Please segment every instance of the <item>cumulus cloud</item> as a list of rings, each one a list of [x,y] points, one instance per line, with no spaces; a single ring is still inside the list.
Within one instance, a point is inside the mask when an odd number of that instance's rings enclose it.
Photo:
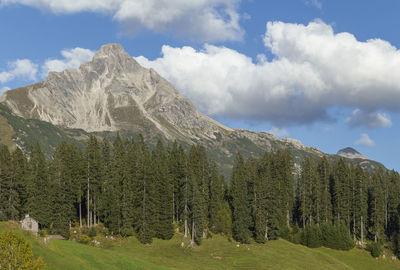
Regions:
[[[314,21],[307,25],[278,22],[267,22],[264,44],[274,56],[271,61],[261,54],[255,59],[225,47],[206,45],[199,51],[189,47],[175,48],[168,46],[162,46],[162,57],[150,61],[142,56],[135,58],[143,65],[153,68],[173,83],[183,94],[189,98],[204,112],[210,115],[241,119],[264,120],[270,121],[276,126],[291,124],[307,124],[319,121],[332,121],[335,116],[328,113],[328,108],[333,106],[354,107],[366,112],[376,112],[381,110],[397,113],[400,109],[400,77],[397,72],[400,68],[400,51],[386,41],[378,39],[359,41],[350,33],[334,33],[332,26],[320,21]],[[375,113],[375,118],[380,119],[380,126],[389,124],[388,117],[380,113]]]
[[[352,113],[353,114],[346,119],[346,123],[352,127],[362,126],[366,126],[367,127],[372,128],[391,127],[392,123],[390,117],[385,114],[386,113],[376,112],[365,112],[359,109],[355,109]]]
[[[22,59],[14,61],[8,63],[8,70],[0,72],[0,83],[4,83],[19,79],[19,80],[23,80],[35,82],[37,79],[37,74],[40,69],[41,73],[40,76],[43,78],[47,77],[48,73],[52,71],[60,72],[66,69],[72,69],[79,68],[80,65],[91,60],[94,54],[94,52],[90,50],[77,47],[77,48],[63,50],[61,51],[62,59],[49,59],[45,61],[41,66],[37,64],[28,59]],[[10,89],[4,86],[0,88],[0,93]]]
[[[134,32],[143,28],[158,32],[166,32],[180,35],[184,35],[204,41],[216,41],[241,40],[243,36],[243,30],[239,25],[240,17],[237,7],[240,0],[133,0],[82,0],[78,1],[64,0],[0,0],[2,5],[20,4],[45,10],[58,14],[68,14],[82,12],[92,12],[106,14],[110,15],[117,21],[122,23],[127,31]]]
[[[35,81],[36,79],[36,75],[38,70],[38,66],[28,59],[19,59],[8,63],[8,69],[9,70],[0,72],[0,81],[1,83],[5,83],[15,79],[22,79],[26,80]]]
[[[267,132],[272,134],[278,137],[287,137],[289,134],[287,130],[283,128],[273,127],[271,129],[267,131]]]
[[[363,132],[360,136],[360,137],[355,143],[355,144],[360,145],[366,146],[370,147],[375,146],[375,142],[370,138],[368,134],[364,133]]]
[[[42,77],[46,77],[49,72],[52,71],[60,72],[66,69],[78,69],[81,64],[89,61],[93,58],[94,52],[90,50],[77,47],[76,48],[64,50],[61,51],[61,55],[63,56],[63,59],[50,59],[45,61],[41,68],[42,72]]]

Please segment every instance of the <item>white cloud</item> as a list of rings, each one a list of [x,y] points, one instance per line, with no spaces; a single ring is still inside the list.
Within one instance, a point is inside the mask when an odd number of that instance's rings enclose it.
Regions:
[[[34,81],[36,80],[36,76],[38,68],[39,67],[28,59],[19,59],[8,63],[8,69],[9,70],[0,72],[0,81],[1,83],[5,83],[15,79],[20,79]]]
[[[66,69],[78,69],[81,64],[89,61],[93,58],[94,52],[90,50],[77,47],[73,49],[63,50],[61,52],[62,57],[63,55],[63,59],[50,59],[45,61],[41,68],[42,72],[42,77],[46,77],[49,72],[52,71],[60,72]]]
[[[307,6],[308,5],[311,5],[319,9],[322,9],[322,2],[318,0],[310,0],[306,1]]]
[[[355,109],[352,113],[353,114],[346,119],[346,123],[350,125],[351,127],[362,126],[366,126],[370,128],[392,127],[392,123],[390,117],[385,114],[386,113],[376,112],[365,112],[359,109]]]
[[[333,28],[321,21],[314,21],[307,25],[278,22],[268,22],[264,42],[274,56],[271,61],[260,55],[256,60],[229,48],[207,45],[201,50],[196,50],[190,47],[174,48],[163,45],[161,57],[152,61],[140,56],[136,58],[141,64],[153,68],[169,80],[202,111],[213,116],[221,116],[239,119],[268,120],[279,126],[283,124],[306,124],[318,121],[330,121],[335,116],[328,114],[327,109],[333,106],[354,107],[367,112],[376,112],[380,110],[391,112],[400,112],[400,77],[397,72],[400,68],[400,51],[385,41],[378,39],[359,41],[350,33],[334,33]],[[381,120],[381,125],[389,125],[388,116],[378,113],[374,115]]]
[[[2,87],[0,89],[0,94],[1,94],[6,91],[9,90],[10,90],[10,88],[6,86]]]
[[[362,136],[354,143],[358,145],[368,146],[370,147],[375,146],[375,144],[373,140],[367,135],[369,134],[363,133],[359,136]]]
[[[267,132],[272,134],[278,137],[287,137],[289,134],[286,129],[283,128],[273,127],[271,129],[267,131]]]
[[[143,28],[158,32],[166,32],[180,35],[184,35],[204,41],[216,41],[241,40],[243,36],[243,31],[239,24],[240,16],[236,10],[240,0],[135,0],[81,0],[77,1],[65,0],[0,0],[2,5],[20,4],[45,10],[58,14],[68,14],[82,12],[90,12],[101,13],[110,15],[117,21],[123,23],[125,29],[130,32],[134,32]]]

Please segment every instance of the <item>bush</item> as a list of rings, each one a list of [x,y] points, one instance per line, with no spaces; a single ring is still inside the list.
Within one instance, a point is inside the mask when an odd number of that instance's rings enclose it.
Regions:
[[[309,226],[304,229],[303,228],[303,232],[301,236],[301,244],[311,248],[316,248],[322,246],[322,237],[320,228],[316,225],[311,225],[313,226]]]
[[[380,256],[382,252],[382,249],[379,243],[377,242],[372,242],[367,245],[367,249],[371,254],[372,256],[376,258]]]
[[[322,224],[321,226],[322,244],[323,246],[334,249],[343,250],[349,250],[353,248],[354,246],[354,242],[345,226],[341,225],[335,226],[331,224]]]
[[[282,226],[281,228],[280,226],[279,233],[280,237],[286,240],[290,241],[291,239],[291,233],[290,229],[286,226]]]
[[[36,270],[43,269],[45,265],[41,257],[35,260],[32,252],[31,245],[22,237],[12,232],[3,232],[0,236],[0,269],[34,269]]]
[[[87,233],[88,236],[92,238],[96,236],[97,234],[97,232],[95,228],[94,227],[90,227],[90,228]]]
[[[293,226],[290,236],[289,241],[295,244],[300,244],[301,240],[302,233],[300,229],[296,223],[295,226]]]
[[[78,237],[78,241],[79,243],[88,244],[90,241],[91,243],[91,238],[88,236],[83,234]]]
[[[40,229],[39,236],[44,237],[48,235],[48,231],[46,229],[42,229],[41,231]]]

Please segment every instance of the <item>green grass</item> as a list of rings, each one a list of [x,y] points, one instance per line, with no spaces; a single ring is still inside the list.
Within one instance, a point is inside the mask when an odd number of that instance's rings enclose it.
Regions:
[[[47,265],[47,269],[378,269],[400,269],[400,262],[391,262],[391,259],[373,259],[368,252],[356,248],[350,251],[338,251],[325,248],[312,249],[299,245],[293,244],[284,240],[271,241],[266,244],[237,245],[235,242],[231,242],[221,236],[215,236],[210,239],[204,240],[201,246],[193,248],[181,247],[182,235],[178,234],[171,240],[166,241],[155,239],[152,245],[142,245],[134,237],[122,240],[115,240],[112,246],[108,249],[97,248],[70,241],[52,240],[49,244],[44,245],[41,238],[32,236],[28,233],[19,230],[11,223],[0,223],[0,231],[10,229],[24,235],[32,244],[34,254],[43,258]]]

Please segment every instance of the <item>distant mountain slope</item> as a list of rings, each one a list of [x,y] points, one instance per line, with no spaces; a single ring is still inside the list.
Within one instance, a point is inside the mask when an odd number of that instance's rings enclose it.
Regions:
[[[88,138],[88,134],[82,130],[67,129],[55,126],[49,123],[35,119],[25,119],[16,115],[8,108],[2,104],[0,104],[0,143],[6,145],[11,149],[13,149],[17,146],[21,148],[26,153],[30,153],[30,148],[33,144],[38,143],[40,144],[43,151],[47,157],[51,157],[54,147],[58,145],[60,142],[64,141],[75,144],[83,148],[86,139]]]
[[[315,148],[304,146],[300,141],[288,138],[281,140],[270,133],[231,129],[199,112],[189,100],[181,95],[171,84],[152,69],[147,69],[141,66],[118,44],[109,44],[101,47],[90,62],[82,64],[79,69],[60,72],[51,72],[44,81],[29,86],[7,91],[1,96],[0,102],[5,105],[0,106],[0,135],[4,133],[0,142],[9,145],[17,145],[28,152],[28,145],[39,140],[48,156],[50,156],[53,148],[62,140],[70,141],[82,145],[84,139],[91,133],[101,136],[114,137],[118,131],[125,137],[137,136],[141,132],[149,142],[153,142],[158,138],[170,142],[175,140],[187,146],[196,143],[205,145],[209,153],[220,165],[227,175],[233,163],[235,154],[240,151],[245,157],[253,155],[258,156],[267,151],[290,148],[298,168],[304,156],[321,157],[324,153]],[[369,167],[371,163],[369,161],[362,166]]]
[[[364,159],[368,160],[369,159],[358,152],[358,151],[353,148],[349,147],[345,147],[347,148],[342,149],[337,152],[337,155],[347,158],[352,159],[356,159],[356,158],[360,159]]]

